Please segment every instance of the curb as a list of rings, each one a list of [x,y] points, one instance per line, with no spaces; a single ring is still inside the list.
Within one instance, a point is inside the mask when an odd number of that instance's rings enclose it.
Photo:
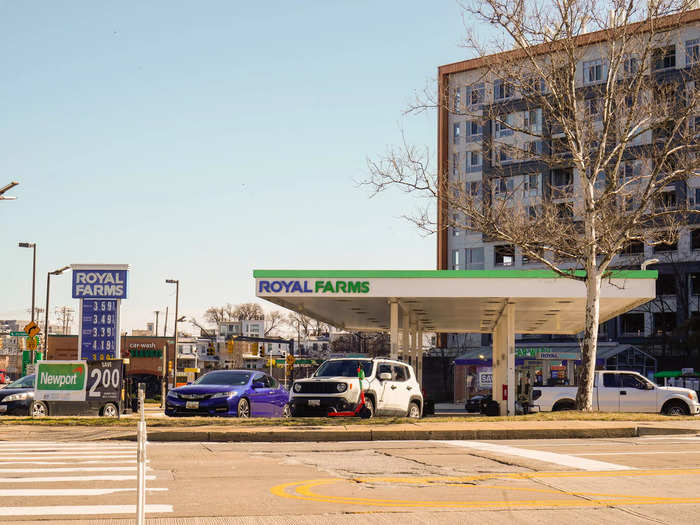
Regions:
[[[627,427],[573,429],[570,428],[518,429],[465,429],[445,430],[411,429],[392,430],[388,429],[300,430],[263,431],[245,430],[196,432],[175,430],[152,430],[148,432],[148,442],[334,442],[349,441],[430,440],[498,440],[628,438],[652,435],[691,435],[698,434],[696,429],[640,426],[635,425]],[[136,440],[136,434],[102,438],[109,440]]]

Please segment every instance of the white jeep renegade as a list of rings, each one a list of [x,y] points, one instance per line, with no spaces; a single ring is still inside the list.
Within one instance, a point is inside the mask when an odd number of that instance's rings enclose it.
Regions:
[[[369,417],[389,415],[421,418],[423,409],[423,397],[413,369],[410,365],[396,361],[380,358],[369,359],[355,358],[338,358],[325,361],[310,378],[296,380],[290,391],[290,403],[292,415],[325,415],[332,412],[344,412],[356,410],[360,399],[360,380],[358,376],[359,368],[365,377],[361,381]]]

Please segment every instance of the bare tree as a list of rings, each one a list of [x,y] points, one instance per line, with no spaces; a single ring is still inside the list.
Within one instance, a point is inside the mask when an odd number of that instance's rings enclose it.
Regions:
[[[277,328],[282,325],[284,321],[284,317],[281,311],[277,310],[272,310],[265,315],[266,326],[265,333],[266,336],[270,334]]]
[[[265,315],[261,306],[256,303],[249,302],[247,303],[242,303],[235,306],[233,310],[233,317],[237,320],[261,320],[265,319]]]
[[[441,155],[441,163],[434,168],[429,150],[410,145],[406,139],[384,157],[369,161],[370,176],[366,182],[375,194],[392,186],[430,198],[429,204],[407,218],[430,233],[448,230],[480,232],[486,240],[503,242],[504,256],[514,258],[516,246],[528,261],[539,263],[559,276],[583,282],[586,287],[585,329],[582,338],[582,367],[577,398],[578,409],[591,410],[602,282],[611,275],[618,254],[631,241],[654,245],[673,243],[692,210],[684,197],[685,182],[698,171],[696,116],[698,109],[700,47],[688,50],[690,68],[675,70],[675,42],[682,42],[681,30],[696,13],[689,12],[696,2],[688,0],[526,0],[476,0],[463,5],[466,20],[487,24],[498,36],[489,39],[470,29],[464,44],[475,57],[460,78],[441,70],[436,93],[427,93],[408,109],[413,113],[437,108],[444,131],[459,118],[482,132],[483,175],[462,174],[454,160]],[[469,97],[457,97],[454,82],[468,89]],[[437,218],[430,210],[437,197]]]
[[[207,323],[217,325],[222,322],[237,320],[234,316],[234,307],[229,302],[225,305],[220,307],[210,307],[205,311],[204,318]]]

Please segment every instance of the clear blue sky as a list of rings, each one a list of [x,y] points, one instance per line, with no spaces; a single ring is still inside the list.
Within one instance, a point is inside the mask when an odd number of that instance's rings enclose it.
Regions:
[[[372,198],[353,182],[366,176],[366,157],[375,157],[399,140],[401,113],[414,94],[435,78],[437,66],[465,58],[459,43],[464,29],[456,0],[244,2],[238,1],[60,2],[0,0],[0,42],[3,76],[0,86],[0,186],[14,179],[22,184],[11,191],[17,200],[0,202],[0,318],[27,318],[31,294],[31,250],[17,248],[17,241],[37,242],[37,304],[44,305],[46,272],[71,263],[126,263],[131,264],[129,298],[122,305],[122,329],[143,328],[155,309],[174,308],[174,287],[164,284],[165,277],[181,279],[181,312],[200,317],[207,306],[254,300],[253,268],[435,268],[435,237],[424,237],[399,216],[418,203],[397,191]],[[413,142],[436,146],[436,116],[410,117],[405,125]],[[78,304],[70,296],[70,272],[52,279],[52,306]]]

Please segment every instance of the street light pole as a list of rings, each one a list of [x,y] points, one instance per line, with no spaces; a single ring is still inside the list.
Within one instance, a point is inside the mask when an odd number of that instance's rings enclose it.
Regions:
[[[179,319],[178,320],[179,298],[179,280],[170,279],[166,279],[166,283],[176,285],[176,297],[175,312],[174,333],[175,349],[174,353],[173,372],[173,388],[177,387],[177,366],[178,338],[177,327]]]
[[[44,345],[44,360],[47,356],[48,344],[49,322],[49,308],[50,286],[50,279],[51,275],[59,275],[70,268],[70,266],[66,266],[64,267],[47,273],[46,301],[45,316],[45,322]]]
[[[158,336],[158,320],[160,312],[161,311],[154,311],[155,315],[155,330],[154,332],[155,336]]]
[[[31,315],[31,321],[33,322],[35,319],[35,292],[36,270],[36,243],[21,242],[17,244],[20,247],[33,249],[33,265],[32,288]]]

